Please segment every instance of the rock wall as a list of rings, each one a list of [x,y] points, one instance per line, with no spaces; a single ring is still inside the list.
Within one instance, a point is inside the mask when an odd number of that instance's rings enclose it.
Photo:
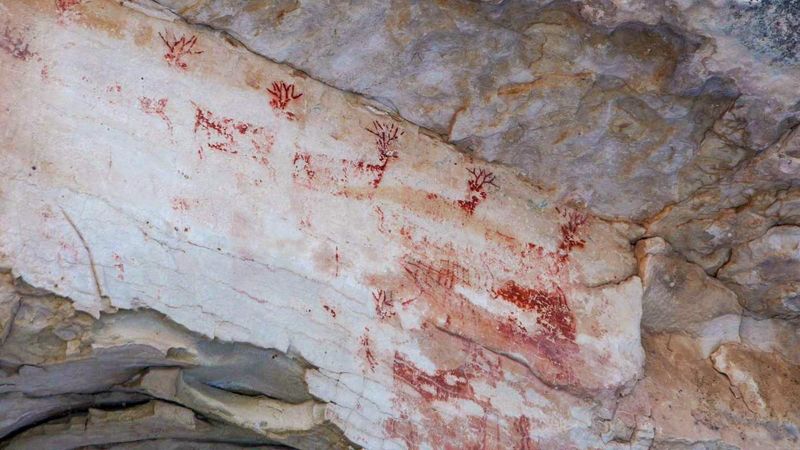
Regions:
[[[800,439],[800,336],[799,155],[792,101],[782,96],[798,79],[785,47],[788,31],[759,36],[730,30],[781,15],[792,21],[797,9],[776,1],[761,4],[596,2],[325,2],[0,0],[0,181],[0,447],[5,448],[502,448],[661,449],[796,448]],[[744,75],[730,66],[768,58],[772,61]],[[702,19],[722,10],[731,14],[710,23]]]

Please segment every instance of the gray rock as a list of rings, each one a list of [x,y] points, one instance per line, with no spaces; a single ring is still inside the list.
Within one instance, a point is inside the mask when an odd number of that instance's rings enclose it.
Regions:
[[[719,277],[738,293],[748,309],[760,314],[767,316],[800,317],[800,226],[775,226],[761,237],[734,249],[731,260],[719,270]]]
[[[242,41],[247,47],[278,62],[285,62],[341,89],[362,93],[408,120],[443,135],[463,149],[481,157],[516,166],[537,184],[547,187],[604,215],[642,219],[717,178],[753,152],[715,136],[711,129],[733,107],[740,93],[733,81],[718,77],[687,77],[681,66],[700,48],[701,40],[672,26],[623,23],[610,29],[587,22],[576,5],[508,2],[490,7],[456,2],[428,3],[370,1],[354,4],[326,1],[279,2],[254,5],[246,1],[158,1],[188,20],[222,30]]]
[[[271,444],[303,449],[328,448],[347,448],[351,444],[324,416],[325,404],[311,401],[304,378],[307,366],[275,350],[257,348],[251,345],[204,339],[152,311],[123,311],[96,319],[74,310],[70,301],[41,290],[33,290],[22,281],[6,276],[0,282],[0,306],[12,305],[0,310],[5,340],[0,342],[0,437],[0,448],[73,448],[77,447],[130,448],[274,448]],[[195,417],[196,412],[216,420],[212,423]],[[166,404],[152,398],[170,400]],[[146,334],[152,339],[138,339]]]

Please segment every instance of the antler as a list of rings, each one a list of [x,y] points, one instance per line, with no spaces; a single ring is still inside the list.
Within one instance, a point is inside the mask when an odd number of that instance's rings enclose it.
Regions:
[[[473,179],[468,182],[470,189],[474,191],[482,191],[485,185],[491,185],[497,187],[499,187],[494,183],[495,177],[493,173],[483,169],[471,168],[473,169],[467,169],[469,173],[473,176]]]
[[[284,109],[293,100],[299,98],[304,94],[301,93],[295,94],[295,88],[294,84],[288,84],[282,81],[272,83],[272,89],[267,88],[267,92],[273,97],[270,103],[275,107],[279,109]]]
[[[404,134],[404,132],[400,130],[400,128],[393,124],[385,124],[375,120],[372,124],[374,129],[366,128],[367,131],[376,136],[376,144],[382,155],[388,156],[388,150],[392,143],[398,139],[400,135]]]

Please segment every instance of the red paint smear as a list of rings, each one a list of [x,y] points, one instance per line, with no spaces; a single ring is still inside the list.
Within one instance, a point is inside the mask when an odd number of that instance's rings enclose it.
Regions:
[[[145,97],[139,97],[140,107],[143,112],[160,117],[166,124],[171,134],[173,131],[172,123],[166,113],[166,109],[168,102],[168,98],[162,98],[157,100]],[[118,88],[117,92],[121,92],[121,87],[117,85],[115,86]]]
[[[373,301],[374,299],[376,313],[379,319],[384,320],[391,318],[397,313],[394,310],[394,301],[390,292],[388,293],[382,289],[372,293]]]
[[[537,323],[543,327],[545,336],[556,338],[561,338],[574,341],[576,334],[575,318],[572,312],[562,289],[557,286],[552,290],[532,289],[520,286],[512,280],[505,283],[501,288],[494,291],[493,296],[501,298],[515,305],[519,308],[526,311],[535,311],[537,315]]]
[[[182,59],[188,55],[194,55],[203,53],[203,51],[194,50],[194,47],[197,43],[197,37],[194,35],[188,38],[184,35],[178,38],[170,32],[166,32],[166,36],[159,32],[159,36],[167,48],[167,52],[164,54],[164,58],[170,65],[178,68],[184,70],[188,68],[187,63]]]
[[[400,419],[390,419],[385,422],[384,427],[387,435],[404,441],[408,449],[416,450],[421,448],[421,442],[426,438],[427,448],[432,448],[446,450],[479,450],[513,448],[501,442],[503,438],[499,426],[495,423],[490,426],[486,415],[480,416],[466,416],[447,421],[434,412],[423,411],[422,413],[425,417],[422,425],[410,421],[407,414],[402,414]],[[421,436],[420,430],[425,430],[425,437]]]
[[[362,336],[360,341],[362,348],[364,351],[366,361],[370,370],[370,371],[374,372],[377,366],[377,362],[374,354],[371,349],[371,343],[368,334],[369,330],[367,327],[365,334]]]
[[[124,274],[125,272],[124,265],[122,262],[122,258],[117,254],[112,252],[112,256],[115,262],[113,266],[117,269],[118,272],[117,277],[119,280],[124,280]]]
[[[261,127],[256,127],[249,123],[237,121],[231,118],[223,117],[216,117],[211,111],[203,109],[195,105],[196,110],[194,132],[204,131],[208,140],[207,147],[213,150],[234,155],[239,154],[241,149],[238,141],[238,137],[248,137],[251,147],[249,157],[263,166],[269,165],[268,156],[274,143],[274,137]]]
[[[513,449],[526,442],[515,424],[516,417],[506,417],[502,407],[497,407],[487,398],[480,397],[472,388],[471,383],[476,382],[496,386],[498,381],[504,378],[503,361],[494,355],[489,355],[479,347],[465,343],[464,347],[450,349],[468,358],[464,363],[453,369],[440,369],[430,372],[424,371],[399,352],[395,352],[393,364],[393,376],[395,380],[395,411],[399,412],[399,417],[389,419],[383,424],[386,436],[402,440],[409,449],[429,448],[456,450]],[[462,399],[477,403],[482,411],[473,414],[465,413],[457,417],[448,417],[433,403],[446,400],[453,406],[453,399]],[[526,384],[520,380],[508,386],[523,395]],[[437,335],[427,335],[429,339],[437,340]],[[529,433],[531,423],[525,425]]]
[[[402,439],[409,450],[415,450],[420,448],[420,442],[421,438],[417,430],[417,426],[409,421],[406,416],[400,420],[396,419],[390,419],[386,421],[384,428],[388,436]]]
[[[575,320],[569,308],[562,289],[541,290],[540,296],[533,295],[532,304],[543,303],[538,319],[540,324],[536,327],[541,329],[529,333],[517,320],[506,320],[472,303],[456,290],[449,288],[451,279],[445,269],[441,278],[443,267],[432,263],[410,264],[414,259],[405,258],[402,263],[406,278],[413,281],[419,292],[411,293],[406,285],[398,284],[392,286],[405,294],[416,295],[415,300],[425,302],[426,317],[439,327],[446,331],[497,350],[522,354],[537,376],[546,382],[570,385],[574,380],[570,363],[579,347],[570,339],[576,336]],[[474,287],[483,286],[497,298],[501,292],[509,297],[514,288],[499,289],[491,288],[494,284],[491,272],[486,278],[472,273],[472,269],[467,268],[463,279]],[[456,275],[454,283],[458,285],[463,280]],[[526,299],[522,293],[517,292],[519,298]],[[432,244],[428,243],[423,246],[430,249]],[[409,232],[403,227],[400,234]]]
[[[59,13],[59,14],[63,14],[75,6],[81,4],[82,0],[56,0],[56,7]]]
[[[540,378],[554,382],[563,383],[568,385],[576,381],[572,369],[569,364],[570,358],[577,350],[577,345],[573,342],[565,340],[533,335],[522,325],[516,317],[512,315],[498,324],[497,331],[509,341],[533,350],[538,355],[549,363],[551,367],[540,367]]]
[[[468,286],[470,285],[470,277],[468,269],[453,261],[445,259],[434,265],[421,261],[410,259],[403,261],[403,268],[408,275],[412,278],[417,286],[424,291],[438,286],[446,290],[452,290],[457,283]]]
[[[335,272],[335,276],[338,277],[339,275],[340,258],[338,246],[335,249],[335,259],[336,265]]]
[[[310,188],[316,176],[316,172],[312,167],[312,156],[308,153],[303,153],[297,152],[293,157],[294,170],[292,176],[294,180]],[[306,179],[301,180],[301,176]]]
[[[29,51],[29,44],[24,41],[24,38],[15,31],[7,26],[6,26],[2,34],[0,34],[0,48],[16,59],[26,61],[34,56],[35,54]]]
[[[474,399],[474,392],[469,382],[469,374],[464,366],[448,370],[436,370],[433,374],[429,374],[419,368],[397,351],[395,353],[393,367],[394,377],[402,381],[413,388],[427,401],[437,400],[446,401],[452,398]]]
[[[521,416],[514,421],[514,432],[519,435],[519,441],[515,449],[518,450],[535,450],[536,448],[530,438],[530,420],[525,416]]]
[[[387,231],[384,227],[385,216],[383,211],[380,206],[375,206],[374,209],[376,212],[378,216],[379,221],[378,224],[378,230],[382,233],[388,232]]]
[[[464,210],[468,215],[472,215],[479,204],[489,196],[486,190],[489,185],[499,187],[494,183],[495,177],[492,172],[481,169],[472,168],[466,170],[470,173],[471,177],[468,181],[468,195],[466,199],[457,201],[458,206]]]
[[[177,198],[173,198],[171,203],[172,205],[172,209],[178,211],[188,211],[190,208],[190,204],[188,200],[184,198],[176,197]]]

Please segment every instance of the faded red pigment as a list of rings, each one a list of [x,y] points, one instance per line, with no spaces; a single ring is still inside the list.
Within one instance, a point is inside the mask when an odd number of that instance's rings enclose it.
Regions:
[[[82,0],[56,0],[56,7],[60,15],[65,13],[75,6],[81,4]]]
[[[25,42],[23,37],[9,27],[5,27],[4,31],[0,36],[0,49],[1,49],[13,57],[20,60],[26,61],[34,56],[34,53],[29,51],[29,44]]]
[[[310,187],[311,183],[313,182],[317,172],[312,167],[312,157],[310,153],[294,153],[293,160],[293,164],[295,168],[292,176],[295,181],[300,182],[301,173],[305,175],[305,179],[303,183]]]
[[[171,133],[173,130],[172,123],[166,113],[166,109],[168,102],[167,98],[156,99],[144,97],[139,97],[140,107],[143,112],[160,117],[166,124]]]
[[[124,278],[125,269],[122,260],[121,256],[116,253],[112,253],[112,258],[113,256],[114,262],[113,267],[117,269],[117,279],[124,281],[125,277]]]
[[[393,317],[396,313],[394,310],[394,302],[391,293],[386,293],[388,292],[382,289],[371,294],[375,303],[375,310],[379,319],[384,320]]]
[[[360,341],[365,357],[368,367],[371,372],[374,372],[377,366],[377,361],[373,352],[371,348],[371,344],[370,339],[368,334],[369,328],[365,328],[365,334],[361,337]]]
[[[493,292],[494,296],[509,302],[526,311],[535,311],[537,315],[537,322],[543,329],[546,336],[554,338],[561,338],[574,341],[576,334],[575,318],[572,312],[562,289],[556,285],[553,290],[533,289],[521,286],[512,280],[507,282],[501,287]]]
[[[234,155],[239,154],[241,149],[237,140],[242,137],[249,138],[249,142],[252,148],[249,157],[265,167],[269,164],[267,157],[271,150],[274,140],[273,136],[265,131],[263,127],[257,127],[249,123],[240,121],[225,117],[216,117],[211,111],[202,109],[195,104],[195,123],[194,130],[195,134],[204,133],[208,141],[206,145],[213,150]]]
[[[469,374],[464,366],[448,370],[436,370],[433,374],[429,374],[419,368],[397,351],[394,356],[393,369],[394,377],[401,380],[418,392],[427,401],[437,400],[446,401],[452,398],[473,399],[475,394],[469,382]]]

